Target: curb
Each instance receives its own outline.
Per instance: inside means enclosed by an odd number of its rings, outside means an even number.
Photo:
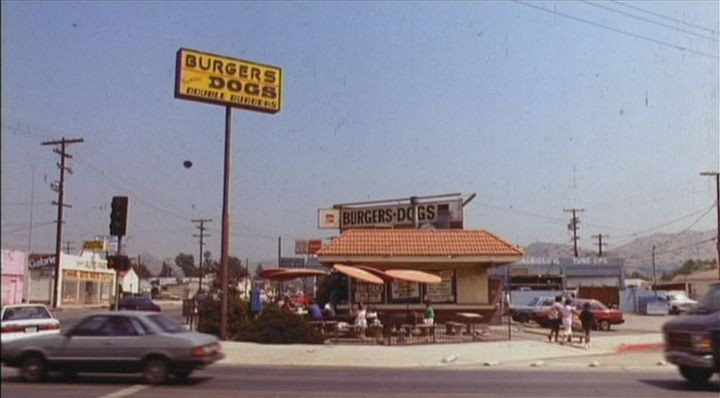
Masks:
[[[656,342],[654,343],[646,343],[626,344],[622,344],[616,347],[615,351],[619,353],[628,352],[648,351],[652,350],[661,349],[665,346],[664,342]]]

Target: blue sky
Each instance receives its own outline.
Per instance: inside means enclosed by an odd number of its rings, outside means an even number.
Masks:
[[[632,239],[638,233],[714,228],[714,183],[699,171],[720,169],[718,26],[720,17],[717,2],[510,2],[2,2],[2,247],[51,252],[54,247],[55,194],[48,185],[58,178],[57,157],[42,141],[82,136],[86,142],[71,146],[73,175],[68,177],[65,240],[79,242],[108,232],[110,197],[127,194],[131,199],[128,254],[151,253],[159,259],[198,250],[192,218],[212,218],[208,248],[219,257],[224,119],[223,107],[173,98],[176,50],[185,47],[283,67],[283,109],[275,115],[233,110],[231,213],[232,223],[231,254],[255,261],[277,257],[277,236],[283,236],[285,254],[292,255],[293,240],[329,236],[335,231],[317,230],[316,210],[337,203],[457,192],[478,194],[465,211],[466,227],[487,229],[523,246],[535,241],[568,242],[566,207],[582,207],[581,247],[592,248],[591,234],[610,234],[609,248]],[[195,163],[190,170],[181,165],[185,159]],[[28,233],[31,208],[33,223],[31,240]]]

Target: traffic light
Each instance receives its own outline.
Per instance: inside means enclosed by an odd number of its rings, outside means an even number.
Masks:
[[[107,257],[107,265],[108,269],[112,269],[119,272],[126,271],[130,269],[130,261],[128,256],[124,255],[112,255]]]
[[[126,234],[127,226],[128,204],[129,201],[127,196],[114,196],[112,200],[111,207],[110,235],[115,236],[123,236]]]

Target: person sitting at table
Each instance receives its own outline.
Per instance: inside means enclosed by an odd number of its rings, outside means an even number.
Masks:
[[[293,313],[294,310],[293,309],[292,305],[288,296],[285,296],[282,302],[281,308],[282,312],[289,313]]]
[[[334,310],[330,302],[327,302],[324,307],[322,311],[322,313],[323,317],[327,318],[328,317],[333,317],[336,315]]]
[[[323,317],[322,312],[318,304],[314,302],[315,301],[311,299],[308,301],[308,305],[307,310],[312,320],[322,320]]]
[[[358,306],[355,316],[354,325],[364,329],[367,327],[367,312],[363,304],[361,302]]]

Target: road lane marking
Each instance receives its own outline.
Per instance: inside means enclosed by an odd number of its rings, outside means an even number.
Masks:
[[[110,394],[104,395],[98,398],[119,398],[131,395],[149,387],[149,385],[134,385],[129,387],[128,387]]]

